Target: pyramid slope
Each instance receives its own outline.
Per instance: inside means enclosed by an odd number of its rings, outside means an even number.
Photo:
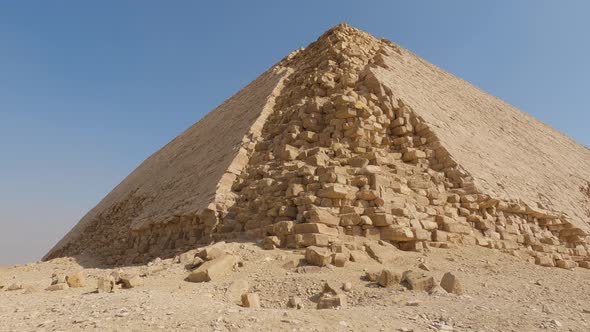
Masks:
[[[504,200],[520,202],[531,208],[557,215],[565,214],[574,226],[588,230],[590,220],[590,199],[583,191],[590,180],[590,150],[577,143],[562,133],[544,124],[527,114],[404,50],[402,54],[392,52],[383,60],[386,68],[380,67],[372,69],[380,82],[387,87],[396,98],[400,98],[416,112],[434,132],[453,158],[474,178],[477,188],[482,192]]]
[[[174,221],[176,215],[198,214],[208,209],[210,204],[215,205],[219,200],[219,196],[228,193],[228,186],[244,164],[241,145],[259,131],[274,97],[278,92],[287,73],[273,67],[147,159],[111,192],[94,208],[47,254],[46,258],[107,248],[104,255],[110,255],[108,248],[112,246],[113,241],[125,241],[130,233]]]
[[[85,254],[109,264],[141,263],[156,257],[175,255],[199,245],[222,240],[261,240],[264,247],[285,247],[330,246],[338,253],[343,247],[356,248],[368,239],[387,241],[403,250],[423,250],[431,246],[448,247],[449,243],[472,244],[513,252],[544,266],[590,266],[587,218],[590,195],[588,151],[560,133],[392,44],[344,24],[332,28],[305,49],[294,52],[145,162],[95,208],[45,258]],[[560,167],[564,159],[569,165]]]

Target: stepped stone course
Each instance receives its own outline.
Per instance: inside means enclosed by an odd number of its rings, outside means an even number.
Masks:
[[[170,256],[204,244],[225,240],[261,240],[264,248],[309,248],[309,254],[323,252],[321,264],[328,264],[331,257],[342,263],[351,254],[340,249],[343,242],[356,251],[365,239],[382,240],[382,244],[405,250],[426,250],[429,246],[472,245],[501,249],[545,266],[589,267],[590,151],[559,132],[393,44],[343,24],[332,28],[306,48],[293,52],[147,160],[105,198],[45,257],[49,259],[66,255],[89,255],[110,264],[140,263],[159,256]],[[366,244],[369,255],[378,255],[378,249]]]

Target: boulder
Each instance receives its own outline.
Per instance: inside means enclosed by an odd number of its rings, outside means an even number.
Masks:
[[[450,272],[448,272],[444,274],[442,279],[440,285],[443,289],[449,293],[459,294],[457,295],[463,294],[463,289],[461,284],[457,276]]]
[[[186,280],[190,282],[207,282],[212,280],[217,279],[229,273],[238,262],[238,257],[231,255],[222,255],[222,256],[204,263],[195,270],[188,276]]]
[[[305,257],[308,264],[321,267],[330,264],[332,257],[331,252],[324,248],[314,246],[306,247]]]
[[[66,276],[66,281],[69,287],[74,288],[79,288],[84,287],[85,283],[85,279],[83,274],[82,272],[78,272]]]

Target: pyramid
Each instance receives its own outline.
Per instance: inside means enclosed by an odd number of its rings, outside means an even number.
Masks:
[[[342,23],[323,34],[306,48],[293,52],[142,163],[78,223],[44,258],[86,255],[106,264],[133,264],[171,255],[218,241],[257,241],[265,247],[298,248],[377,240],[386,241],[405,251],[457,245],[477,245],[523,254],[526,259],[545,266],[590,266],[590,151],[567,136],[472,85],[440,69],[388,40],[380,39]]]

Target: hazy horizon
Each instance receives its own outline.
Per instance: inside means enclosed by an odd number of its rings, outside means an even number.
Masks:
[[[112,189],[145,159],[293,50],[307,45],[332,26],[346,22],[375,36],[390,39],[443,69],[470,82],[568,135],[586,147],[590,146],[590,114],[585,97],[589,88],[590,64],[588,60],[590,22],[586,17],[590,4],[583,1],[554,2],[550,1],[497,1],[493,3],[479,3],[463,0],[453,2],[427,1],[395,4],[389,1],[352,2],[342,1],[279,3],[268,1],[235,4],[179,2],[173,5],[157,2],[103,1],[99,3],[59,2],[15,2],[0,4],[0,73],[0,152],[3,156],[0,169],[0,265],[23,263],[39,259]]]

